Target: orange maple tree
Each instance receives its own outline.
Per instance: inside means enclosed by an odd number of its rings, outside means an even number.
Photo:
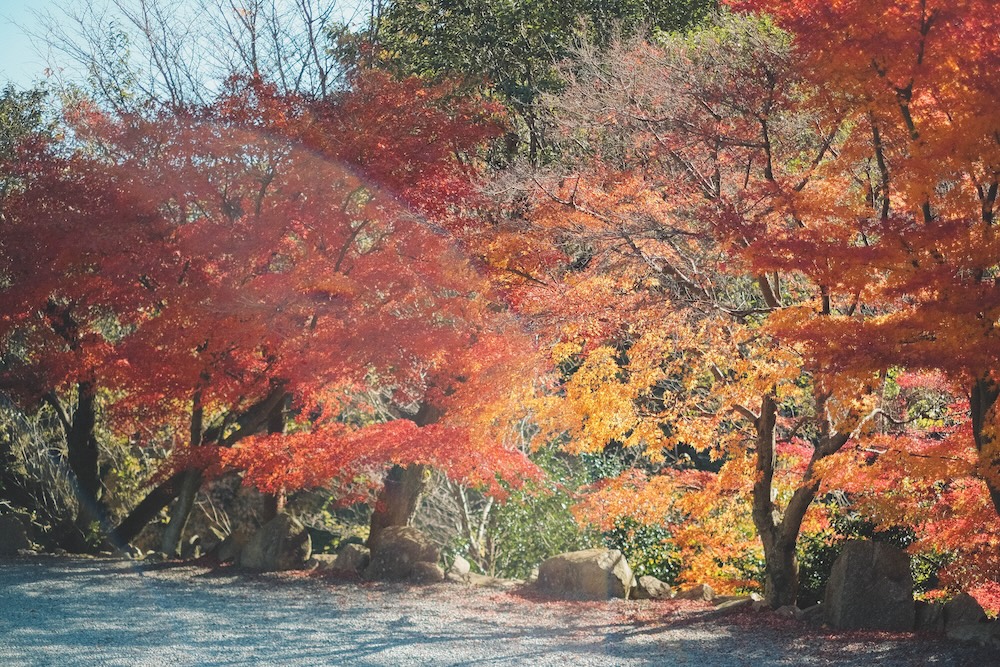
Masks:
[[[795,544],[821,484],[820,463],[878,426],[889,415],[879,403],[878,380],[870,374],[841,374],[804,353],[796,337],[778,336],[763,323],[811,306],[812,286],[794,267],[757,262],[753,249],[784,237],[785,219],[774,214],[774,193],[809,191],[829,157],[841,150],[840,115],[818,116],[803,101],[814,93],[794,68],[789,38],[766,22],[729,16],[710,29],[652,44],[636,40],[603,53],[584,48],[568,71],[567,90],[546,102],[555,112],[552,131],[567,152],[559,165],[526,178],[534,198],[523,218],[512,223],[517,235],[497,238],[495,265],[514,277],[516,304],[551,326],[554,359],[570,370],[558,390],[537,408],[543,434],[568,433],[573,451],[594,451],[611,443],[640,448],[654,464],[673,459],[686,447],[707,451],[728,466],[728,480],[740,476],[765,556],[765,594],[771,605],[794,604],[796,596]],[[733,546],[720,536],[715,544],[723,554]],[[554,249],[563,253],[562,263],[548,259]],[[700,515],[706,521],[721,520],[708,510]]]
[[[850,485],[874,515],[921,525],[929,545],[971,556],[945,572],[945,579],[968,584],[996,575],[993,560],[1000,523],[982,510],[991,503],[1000,512],[1000,464],[996,436],[998,294],[995,216],[1000,158],[1000,118],[994,106],[999,90],[993,72],[1000,62],[995,36],[1000,24],[994,3],[973,1],[777,2],[754,0],[733,5],[768,13],[795,38],[795,68],[819,93],[809,101],[813,114],[840,125],[839,149],[820,165],[809,187],[797,191],[784,186],[768,194],[772,209],[760,219],[780,231],[753,244],[748,253],[759,270],[787,270],[809,280],[814,304],[773,316],[770,329],[778,336],[799,340],[804,354],[840,376],[883,374],[892,366],[941,374],[964,401],[967,420],[945,438],[889,439],[873,449],[886,452],[858,477],[873,486]],[[905,485],[909,493],[876,493],[879,472]],[[979,526],[972,541],[962,532],[973,524]]]
[[[978,453],[977,474],[984,480],[995,508],[1000,512],[1000,464],[995,435],[998,352],[996,324],[1000,316],[996,272],[998,249],[994,226],[1000,156],[1000,116],[996,112],[997,82],[990,74],[1000,62],[1000,51],[992,37],[1000,26],[994,2],[938,2],[913,0],[900,2],[745,2],[739,6],[769,13],[795,37],[796,69],[821,92],[813,101],[816,115],[830,119],[835,108],[843,142],[837,155],[820,165],[812,186],[798,191],[781,187],[771,193],[772,209],[768,215],[782,231],[754,245],[750,251],[758,268],[790,270],[809,279],[820,307],[788,311],[774,319],[774,331],[801,341],[810,356],[836,373],[859,375],[897,365],[911,369],[941,370],[969,400],[970,439]],[[831,316],[815,317],[818,310]]]

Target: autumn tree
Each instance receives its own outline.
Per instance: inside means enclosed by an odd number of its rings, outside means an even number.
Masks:
[[[968,397],[972,442],[979,454],[978,470],[998,511],[1000,504],[995,431],[997,307],[995,218],[1000,117],[995,110],[996,80],[988,74],[1000,60],[994,39],[998,21],[993,2],[947,2],[898,2],[791,3],[747,2],[740,6],[771,13],[795,38],[795,69],[822,93],[814,99],[816,115],[838,121],[844,142],[835,159],[825,161],[812,188],[777,188],[770,196],[772,210],[765,217],[781,221],[781,233],[756,241],[751,249],[758,267],[793,271],[809,280],[816,306],[784,313],[774,321],[775,330],[803,341],[810,357],[837,373],[863,374],[892,365],[945,372]]]
[[[496,241],[485,251],[498,270],[511,277],[519,305],[554,326],[556,360],[572,370],[559,392],[538,410],[548,433],[568,429],[575,451],[595,450],[612,442],[645,450],[653,462],[683,452],[685,446],[707,451],[742,476],[766,560],[765,591],[770,605],[795,604],[797,584],[795,550],[801,527],[820,487],[819,464],[884,418],[872,378],[838,376],[802,357],[793,340],[778,339],[760,325],[768,314],[804,302],[809,293],[794,272],[760,270],[744,251],[758,239],[775,233],[763,218],[770,205],[766,194],[780,187],[801,191],[836,145],[839,124],[800,107],[800,98],[810,92],[792,68],[788,38],[768,22],[728,16],[707,29],[653,43],[637,40],[610,49],[584,48],[566,71],[566,91],[545,101],[555,111],[553,136],[564,142],[566,160],[548,170],[529,172],[523,179],[534,191],[523,215],[509,220],[517,235]],[[563,262],[547,259],[562,252]]]
[[[496,369],[529,357],[531,348],[489,303],[487,285],[443,233],[446,216],[459,213],[469,166],[459,158],[492,132],[487,109],[453,97],[448,86],[430,88],[372,73],[339,99],[316,103],[283,95],[257,79],[233,81],[226,95],[210,107],[190,112],[110,116],[85,105],[77,109],[73,134],[81,149],[67,158],[42,156],[21,164],[30,185],[14,202],[4,260],[9,279],[4,294],[8,341],[20,341],[25,351],[7,377],[27,401],[57,397],[75,385],[78,407],[66,421],[68,438],[74,432],[76,415],[89,415],[84,429],[88,467],[96,464],[95,418],[104,388],[104,415],[118,432],[131,433],[152,420],[189,436],[175,447],[173,489],[143,508],[143,517],[184,488],[197,490],[202,468],[228,465],[247,471],[247,480],[274,494],[365,474],[371,487],[381,483],[380,464],[436,464],[469,483],[495,484],[493,471],[511,479],[533,472],[521,456],[491,437],[498,413],[487,408],[517,395]],[[367,390],[386,411],[358,425],[340,420],[338,400]],[[80,468],[85,499],[101,500],[100,476]],[[377,136],[360,118],[382,117]],[[124,520],[123,539],[143,522]],[[39,255],[33,239],[52,238]],[[282,433],[293,416],[295,433]]]

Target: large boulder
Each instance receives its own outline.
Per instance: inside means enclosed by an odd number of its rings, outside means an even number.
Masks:
[[[933,602],[917,601],[915,604],[915,630],[923,632],[939,633],[943,633],[945,628],[944,609],[945,605],[938,602]]]
[[[17,556],[19,551],[28,549],[31,547],[25,525],[17,516],[7,514],[5,515],[0,515],[0,556]]]
[[[944,621],[946,626],[969,625],[983,622],[987,620],[985,611],[976,599],[968,593],[963,593],[958,595],[944,605],[943,610]]]
[[[418,529],[408,526],[391,526],[382,530],[375,548],[371,554],[371,561],[364,573],[365,578],[380,580],[401,580],[409,578],[413,573],[415,563],[431,563],[436,564],[440,556],[439,548]]]
[[[277,571],[305,568],[311,556],[311,541],[307,531],[301,522],[286,514],[280,514],[256,531],[239,553],[237,564],[242,568],[265,571]]]
[[[539,565],[538,576],[535,586],[541,591],[561,597],[576,599],[594,599],[625,598],[633,583],[632,571],[623,554],[617,550],[597,548],[561,554],[548,559]]]
[[[240,527],[229,534],[222,542],[218,544],[214,552],[220,563],[233,563],[237,562],[243,549],[254,535],[256,531],[246,527]]]
[[[828,623],[837,629],[877,629],[893,631],[912,631],[915,623],[915,607],[913,597],[913,584],[908,555],[889,544],[860,540],[846,542],[842,553],[834,563],[828,582],[823,605]]]
[[[956,640],[973,642],[986,646],[1000,648],[1000,625],[987,617],[981,605],[969,593],[961,593],[943,606],[944,628],[946,636]]]
[[[370,562],[371,556],[369,549],[365,546],[353,543],[349,543],[340,549],[330,569],[339,573],[351,575],[359,575],[366,569]]]

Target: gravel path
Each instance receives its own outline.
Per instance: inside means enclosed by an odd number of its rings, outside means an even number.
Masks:
[[[227,665],[566,665],[576,667],[615,665],[767,666],[784,665],[972,665],[979,667],[1000,663],[1000,657],[980,649],[943,641],[875,633],[829,634],[763,613],[746,612],[720,617],[695,603],[588,603],[546,602],[513,594],[445,585],[418,588],[400,585],[339,583],[300,575],[245,576],[229,571],[175,565],[141,569],[130,561],[40,558],[0,562],[0,665],[222,666]]]

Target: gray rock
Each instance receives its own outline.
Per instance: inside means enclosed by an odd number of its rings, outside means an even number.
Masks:
[[[468,575],[471,571],[471,564],[463,557],[459,555],[455,555],[454,559],[448,572],[453,572],[459,575]]]
[[[349,543],[339,550],[331,569],[337,572],[346,574],[359,575],[367,568],[371,560],[370,550],[365,546],[353,543]]]
[[[507,579],[471,573],[464,576],[464,583],[476,588],[486,588],[502,590],[511,590],[526,583],[516,579]]]
[[[539,565],[538,578],[534,585],[541,591],[563,597],[574,599],[592,599],[625,598],[633,580],[632,571],[621,551],[596,548],[592,549],[561,554],[548,559]]]
[[[946,626],[952,626],[973,624],[982,622],[986,620],[986,615],[981,605],[972,596],[967,593],[962,593],[951,600],[943,606],[943,611],[944,621]]]
[[[961,641],[972,642],[985,646],[1000,648],[1000,626],[994,621],[989,620],[980,604],[969,593],[961,593],[943,606],[943,616],[945,633],[948,638]]]
[[[945,629],[944,604],[936,602],[915,601],[915,630],[920,631],[938,633],[943,633]]]
[[[700,584],[688,587],[682,589],[675,594],[675,599],[686,600],[701,600],[709,602],[713,601],[715,597],[714,591],[709,584]]]
[[[673,592],[670,586],[664,582],[650,575],[644,575],[639,577],[631,592],[631,597],[638,600],[647,599],[671,599],[673,596]]]
[[[254,534],[249,528],[242,528],[231,533],[220,543],[216,549],[216,555],[219,561],[223,563],[236,562],[241,552]]]
[[[825,621],[825,610],[822,604],[816,604],[799,611],[799,620],[812,625],[822,625]]]
[[[487,588],[508,591],[516,588],[525,584],[522,580],[493,577],[472,572],[462,575],[452,571],[445,574],[445,581],[452,583],[459,584],[474,588]]]
[[[5,556],[16,556],[20,551],[29,549],[31,545],[28,537],[27,530],[23,522],[17,517],[13,515],[8,514],[4,515],[0,515],[0,557]]]
[[[414,582],[419,583],[439,583],[445,581],[445,574],[443,569],[435,563],[425,562],[416,562],[413,566],[409,579]]]
[[[749,596],[726,596],[726,599],[722,599],[716,598],[713,603],[717,612],[723,613],[735,611],[746,608],[750,609],[755,601]]]
[[[846,543],[843,551],[833,565],[824,600],[827,621],[831,626],[841,629],[877,629],[893,631],[911,631],[914,627],[915,609],[909,556],[891,545],[863,540],[855,540]]]
[[[462,575],[452,571],[446,572],[445,579],[446,581],[457,584],[470,584],[470,577],[471,573],[468,575]]]
[[[250,539],[241,551],[237,563],[242,568],[266,571],[275,571],[301,569],[305,567],[311,556],[311,540],[303,524],[289,515],[280,514],[262,526]]]
[[[774,614],[780,617],[794,619],[798,620],[801,611],[794,605],[785,605],[774,610]]]
[[[1000,625],[995,621],[988,621],[979,623],[949,627],[945,630],[948,638],[960,641],[975,643],[983,646],[1000,649]]]
[[[311,562],[314,563],[314,569],[318,571],[331,571],[337,558],[336,554],[322,554],[312,553]]]
[[[413,571],[414,564],[419,562],[436,563],[440,556],[439,549],[420,531],[410,526],[394,526],[383,529],[376,547],[371,554],[371,561],[364,573],[365,578],[380,580],[403,580],[409,578]]]

